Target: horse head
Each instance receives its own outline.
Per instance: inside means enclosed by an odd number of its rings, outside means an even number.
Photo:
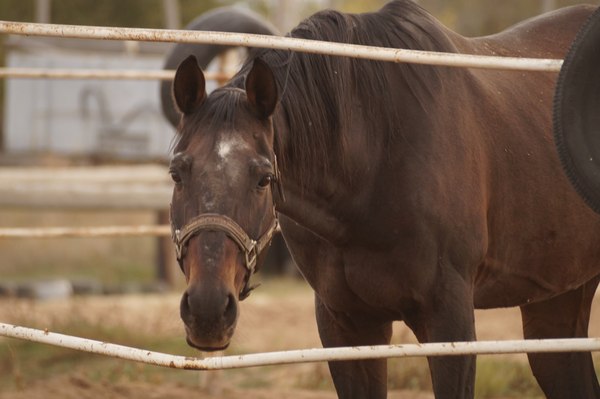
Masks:
[[[262,261],[277,225],[272,190],[278,179],[278,169],[273,148],[274,134],[271,116],[277,103],[277,91],[271,71],[263,62],[257,59],[246,78],[245,89],[230,87],[221,88],[206,96],[204,76],[194,56],[190,56],[178,66],[173,85],[174,100],[183,115],[178,130],[178,139],[170,165],[170,173],[175,184],[171,207],[171,222],[178,261],[188,283],[181,301],[180,312],[186,328],[187,340],[190,345],[201,350],[219,350],[227,347],[234,332],[238,316],[238,303],[248,295],[252,288],[249,284],[250,278]]]

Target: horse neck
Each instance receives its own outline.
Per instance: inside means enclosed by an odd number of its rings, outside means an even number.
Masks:
[[[369,190],[365,183],[375,184],[377,170],[392,158],[398,159],[400,155],[392,144],[404,141],[410,144],[412,132],[427,131],[419,128],[423,114],[434,108],[445,82],[437,68],[404,64],[396,65],[337,57],[327,57],[299,54],[292,56],[285,52],[271,50],[264,53],[264,58],[273,69],[280,92],[280,104],[274,118],[276,137],[276,150],[284,179],[284,187],[298,197],[287,205],[280,206],[280,210],[302,224],[308,220],[318,228],[335,239],[340,239],[319,224],[325,220],[344,220],[353,215],[353,204],[364,202]],[[362,27],[364,40],[381,46],[419,48],[421,44],[410,42],[427,39],[421,48],[451,50],[452,46],[444,31],[434,36],[415,34],[428,27],[435,28],[436,23],[416,14],[414,19],[425,25],[420,31],[414,24],[406,22],[404,11],[418,13],[411,3],[391,3],[382,13],[350,19],[334,14],[342,32],[357,32],[354,25]],[[377,20],[385,27],[395,26],[400,31],[407,29],[401,37],[405,42],[396,43],[396,34],[377,34]],[[299,30],[299,35],[320,23],[316,20]],[[331,41],[352,40],[351,36],[344,39],[328,37]],[[397,20],[391,21],[389,14],[396,14]],[[314,32],[315,38],[320,38],[321,32]],[[293,210],[292,203],[299,208]]]
[[[284,180],[284,199],[276,203],[276,210],[290,219],[306,228],[323,239],[337,246],[342,245],[348,241],[349,233],[348,229],[338,216],[322,198],[312,193],[306,193],[292,180]]]
[[[338,132],[323,132],[323,134],[337,133],[331,141],[340,144],[327,149],[327,162],[319,163],[313,162],[315,153],[323,149],[305,148],[295,148],[296,140],[291,140],[290,136],[300,132],[291,132],[281,112],[275,114],[275,151],[278,158],[285,161],[280,163],[285,197],[285,201],[277,203],[277,210],[327,241],[339,245],[347,241],[349,230],[342,221],[351,210],[347,203],[349,199],[354,199],[360,196],[357,181],[371,180],[360,173],[374,173],[375,167],[365,166],[366,162],[376,163],[378,156],[375,151],[367,155],[367,145],[360,145],[366,141],[367,137],[358,137],[369,130],[358,128],[364,122],[356,121],[353,141]],[[311,152],[308,156],[303,151]]]

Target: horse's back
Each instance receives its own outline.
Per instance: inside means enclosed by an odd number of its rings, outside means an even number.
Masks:
[[[493,35],[468,39],[476,53],[506,56],[563,58],[569,46],[580,28],[597,7],[590,5],[577,5],[550,12],[528,19],[510,27],[499,33]]]

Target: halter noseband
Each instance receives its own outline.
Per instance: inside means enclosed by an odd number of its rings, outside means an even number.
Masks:
[[[244,255],[244,265],[248,271],[244,286],[240,293],[240,300],[244,300],[255,287],[249,285],[250,276],[255,273],[256,269],[257,259],[261,252],[268,247],[278,226],[277,218],[274,215],[272,223],[262,236],[257,240],[251,239],[241,226],[230,218],[224,215],[207,213],[208,214],[202,214],[194,218],[181,229],[177,229],[172,223],[172,238],[175,245],[177,261],[183,269],[183,258],[187,250],[187,245],[190,239],[199,232],[204,230],[213,231],[222,231],[236,243]]]
[[[194,218],[186,225],[181,229],[177,229],[172,226],[173,241],[176,247],[176,253],[178,261],[181,261],[185,253],[188,241],[196,234],[203,230],[218,231],[223,231],[234,241],[245,255],[245,265],[248,270],[253,273],[256,267],[257,256],[268,246],[278,225],[277,219],[274,217],[270,226],[264,234],[257,240],[251,239],[239,224],[225,215],[208,213],[202,214]]]

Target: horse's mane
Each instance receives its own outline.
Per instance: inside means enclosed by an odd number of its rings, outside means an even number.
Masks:
[[[367,142],[385,143],[397,136],[402,128],[401,112],[392,112],[393,108],[400,109],[410,104],[396,104],[398,96],[390,86],[390,70],[395,79],[402,78],[407,92],[406,101],[415,102],[425,108],[441,79],[437,68],[407,64],[394,64],[367,60],[293,52],[282,50],[254,49],[240,71],[227,86],[243,88],[245,77],[256,58],[261,58],[271,67],[278,85],[280,106],[287,133],[285,147],[280,139],[276,144],[284,169],[289,165],[304,165],[326,171],[336,166],[344,168],[342,155],[344,143],[352,139],[350,126],[358,105],[362,110],[360,116],[369,128]],[[287,35],[296,38],[396,48],[444,51],[455,51],[441,26],[431,15],[410,0],[392,1],[376,13],[346,14],[330,10],[320,12],[306,19]],[[223,95],[222,106],[232,106]]]

